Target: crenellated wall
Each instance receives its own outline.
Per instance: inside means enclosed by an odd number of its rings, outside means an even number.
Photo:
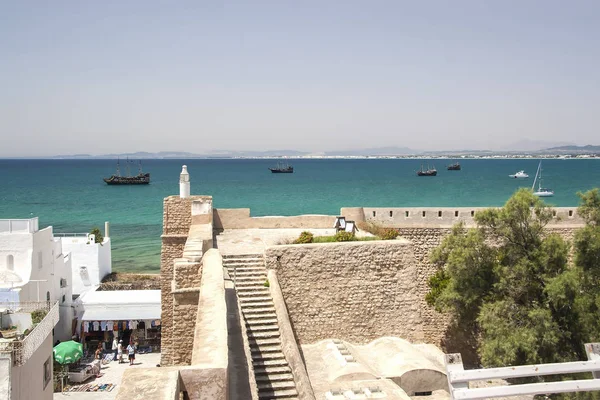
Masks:
[[[396,208],[392,207],[388,208],[380,207],[376,208],[370,207],[352,207],[341,209],[341,215],[345,216],[347,220],[363,221],[375,223],[385,227],[418,227],[429,228],[450,227],[459,222],[463,222],[467,226],[471,226],[475,225],[474,217],[477,211],[484,210],[489,207],[412,207]],[[553,207],[554,218],[549,225],[571,227],[584,225],[584,220],[578,215],[577,207]]]

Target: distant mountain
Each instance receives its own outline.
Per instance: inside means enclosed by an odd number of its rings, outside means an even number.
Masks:
[[[500,150],[515,152],[519,152],[526,151],[533,152],[546,149],[553,147],[572,146],[575,144],[571,142],[559,142],[543,141],[524,139],[519,141],[503,147]]]
[[[567,146],[564,146],[554,147],[546,149],[546,150],[555,152],[557,151],[578,152],[582,152],[586,153],[591,152],[600,152],[600,146],[598,145],[590,145],[580,146],[571,145]]]
[[[127,158],[134,159],[177,159],[200,158],[227,158],[246,157],[250,158],[255,157],[298,157],[310,154],[305,152],[290,150],[256,151],[231,151],[217,150],[203,154],[199,154],[188,152],[143,152],[121,153],[114,153],[98,155],[81,154],[73,155],[61,155],[49,157],[55,159],[115,159],[119,158],[123,159]]]
[[[403,147],[382,147],[378,148],[370,148],[355,150],[331,151],[322,153],[326,156],[386,156],[405,155],[409,155],[420,154],[422,151],[414,150],[409,148]]]

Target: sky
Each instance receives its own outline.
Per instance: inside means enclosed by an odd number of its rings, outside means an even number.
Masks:
[[[169,1],[0,1],[0,157],[147,151],[185,151],[204,153],[218,150],[251,151],[289,149],[313,152],[395,146],[425,150],[500,149],[522,140],[600,145],[600,2],[547,0],[371,1]]]

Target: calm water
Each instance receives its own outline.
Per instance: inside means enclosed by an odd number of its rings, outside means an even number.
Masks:
[[[146,186],[107,186],[101,179],[114,173],[115,160],[0,160],[0,218],[26,218],[39,215],[41,226],[53,225],[56,232],[88,232],[94,225],[103,229],[103,221],[110,221],[113,244],[113,269],[124,271],[158,271],[162,217],[162,198],[178,193],[178,177],[182,164],[188,165],[192,183],[192,194],[211,194],[216,208],[250,207],[252,215],[337,214],[342,206],[400,207],[405,206],[498,206],[503,204],[519,186],[531,186],[537,168],[538,160],[462,160],[462,171],[446,171],[444,165],[451,161],[437,160],[435,164],[439,171],[437,177],[417,177],[415,172],[420,166],[420,160],[318,160],[294,160],[295,174],[272,174],[266,169],[276,163],[270,160],[144,160],[144,170],[151,173],[152,183]],[[600,160],[544,160],[544,185],[555,189],[556,195],[548,202],[560,206],[574,206],[578,204],[577,192],[600,186]],[[507,176],[523,169],[531,175],[529,180],[514,180]]]

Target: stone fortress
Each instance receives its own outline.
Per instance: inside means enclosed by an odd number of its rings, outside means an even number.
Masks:
[[[472,227],[477,208],[342,208],[339,213],[348,220],[373,223],[400,230],[400,238],[393,240],[292,245],[286,244],[306,229],[319,235],[333,235],[336,216],[312,215],[285,217],[251,217],[249,209],[214,209],[211,196],[189,196],[189,176],[183,168],[179,195],[164,199],[161,264],[162,320],[162,368],[127,370],[118,398],[171,399],[368,399],[438,399],[449,398],[444,365],[444,352],[462,352],[456,343],[448,340],[449,320],[426,305],[427,281],[437,268],[429,263],[429,254],[459,220]],[[574,230],[584,225],[575,208],[556,208],[549,229],[571,240]]]

